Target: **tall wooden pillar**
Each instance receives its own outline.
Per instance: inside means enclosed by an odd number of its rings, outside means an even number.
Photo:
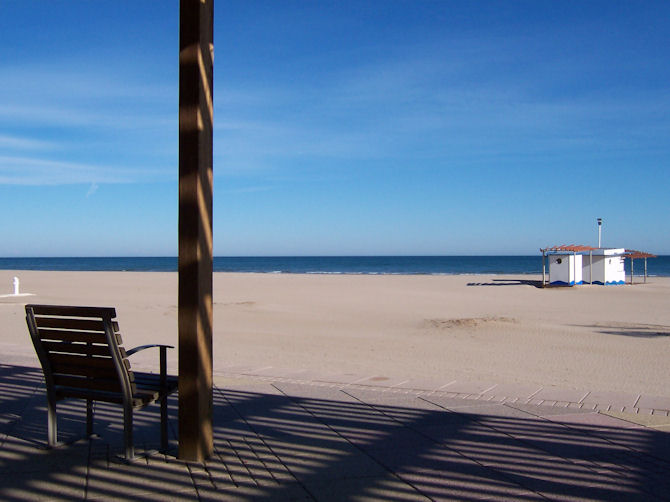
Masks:
[[[180,0],[179,108],[179,286],[178,297],[179,364],[179,459],[202,462],[210,456],[213,450],[212,421],[212,212],[213,176],[212,172],[213,72],[213,0]]]

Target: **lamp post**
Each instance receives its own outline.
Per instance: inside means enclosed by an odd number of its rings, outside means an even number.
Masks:
[[[600,250],[601,246],[601,234],[602,222],[602,218],[597,218],[598,230],[598,247]]]

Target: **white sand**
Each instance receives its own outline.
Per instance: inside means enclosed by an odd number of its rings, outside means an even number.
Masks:
[[[576,389],[633,392],[670,397],[667,366],[670,359],[670,278],[650,278],[649,284],[630,286],[589,286],[540,289],[506,279],[538,279],[525,276],[356,276],[243,274],[216,273],[214,281],[214,348],[215,372],[232,367],[308,370],[313,374],[344,373],[430,381],[454,379],[500,383],[546,385]],[[127,347],[160,341],[177,345],[177,274],[171,273],[0,271],[0,294],[11,293],[12,277],[20,276],[22,292],[37,294],[29,298],[0,298],[0,362],[38,365],[25,325],[23,305],[28,302],[107,306],[116,307]],[[141,353],[133,357],[133,365],[154,366],[158,355]],[[176,372],[177,350],[170,355],[169,365]]]

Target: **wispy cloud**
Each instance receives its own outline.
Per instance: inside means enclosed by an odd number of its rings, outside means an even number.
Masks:
[[[260,185],[256,186],[250,186],[234,188],[224,188],[221,190],[217,190],[217,192],[228,194],[235,194],[254,193],[265,192],[273,190],[275,187],[268,185]]]
[[[121,130],[131,129],[176,127],[177,120],[174,105],[178,95],[177,82],[171,85],[159,82],[139,81],[137,75],[125,75],[116,68],[87,67],[84,71],[79,66],[69,69],[65,66],[55,63],[48,65],[0,66],[0,88],[4,89],[0,97],[0,122],[12,127],[20,126],[27,127],[54,126],[71,128],[80,127]]]
[[[566,152],[603,155],[655,148],[666,148],[669,130],[670,95],[665,87],[635,88],[597,89],[584,80],[585,71],[607,72],[607,67],[589,68],[578,59],[553,51],[550,64],[532,51],[521,50],[531,41],[519,37],[517,52],[499,40],[464,40],[449,47],[426,48],[351,67],[338,67],[306,82],[299,80],[270,87],[246,82],[238,88],[228,85],[215,94],[220,97],[215,114],[216,150],[225,164],[251,170],[279,165],[286,169],[283,159],[312,160],[315,166],[322,159],[374,160],[393,159],[489,160],[497,156],[524,159],[531,155],[558,155]],[[629,62],[622,71],[635,72],[635,65]]]
[[[57,146],[52,142],[25,137],[4,135],[0,134],[0,148],[7,150],[51,150]]]
[[[89,62],[74,61],[68,62],[61,59],[49,63],[10,65],[0,66],[0,83],[16,97],[40,97],[45,100],[54,99],[74,102],[124,99],[134,101],[138,100],[158,102],[172,99],[178,94],[178,81],[164,83],[158,82],[149,74],[129,73],[119,66],[110,67],[99,64],[94,65]]]
[[[176,165],[178,118],[176,103],[177,83],[167,86],[147,75],[123,73],[123,69],[90,65],[75,64],[69,65],[57,61],[50,64],[0,65],[0,161],[0,183],[7,184],[128,183],[163,179],[173,168],[160,169],[173,157]]]
[[[215,166],[215,174],[290,170],[309,163],[316,170],[323,160],[354,162],[387,159],[409,159],[487,160],[497,156],[538,155],[596,147],[606,151],[655,143],[669,130],[665,116],[670,109],[670,97],[665,90],[631,95],[623,101],[614,95],[575,92],[569,95],[554,92],[554,87],[569,87],[580,80],[584,67],[554,53],[550,64],[521,48],[530,41],[519,37],[510,50],[509,40],[461,38],[445,45],[439,39],[434,46],[407,47],[361,63],[322,68],[319,74],[301,79],[236,83],[215,78]],[[1,182],[30,183],[55,183],[57,179],[75,179],[87,183],[119,179],[130,181],[151,177],[145,170],[97,168],[98,162],[115,166],[121,156],[125,164],[141,165],[144,160],[132,161],[130,150],[145,156],[161,152],[177,153],[177,83],[150,81],[101,66],[84,68],[57,63],[0,67],[0,130],[43,128],[60,131],[59,142],[36,141],[23,134],[0,135],[0,146],[6,151],[47,150],[57,144],[68,151],[51,158],[30,159],[24,171],[12,169],[17,158],[5,157],[0,166]],[[81,166],[92,178],[88,179],[71,166]],[[105,154],[86,161],[94,150]],[[62,161],[70,154],[79,164]],[[156,180],[164,175],[156,168]]]
[[[4,122],[6,126],[13,125],[40,127],[46,126],[51,127],[71,128],[84,127],[96,130],[105,129],[113,129],[118,131],[137,130],[149,128],[153,130],[167,128],[176,128],[178,121],[176,113],[172,116],[160,113],[144,114],[140,110],[126,105],[115,108],[107,106],[96,108],[77,106],[68,106],[61,104],[40,104],[28,103],[16,104],[0,103],[0,123]]]
[[[91,197],[92,195],[96,193],[99,188],[99,185],[96,183],[92,183],[89,188],[85,196],[87,198]]]
[[[153,170],[114,166],[89,164],[58,161],[29,157],[14,157],[0,156],[0,184],[11,185],[53,185],[76,184],[126,183],[142,181],[158,177],[159,173]]]

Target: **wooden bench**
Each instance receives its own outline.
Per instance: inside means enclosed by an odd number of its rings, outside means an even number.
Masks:
[[[93,401],[101,401],[123,405],[125,456],[129,461],[134,458],[133,435],[133,411],[160,400],[161,414],[161,449],[166,452],[168,443],[167,418],[167,396],[177,389],[177,377],[167,375],[167,348],[173,347],[160,344],[143,346],[124,351],[114,308],[43,305],[26,305],[26,319],[30,334],[43,370],[47,392],[48,410],[48,444],[50,448],[57,445],[57,424],[56,405],[58,401],[69,398],[85,399],[87,403],[87,435],[93,434]],[[138,351],[154,347],[160,348],[160,374],[133,372],[127,357]]]

